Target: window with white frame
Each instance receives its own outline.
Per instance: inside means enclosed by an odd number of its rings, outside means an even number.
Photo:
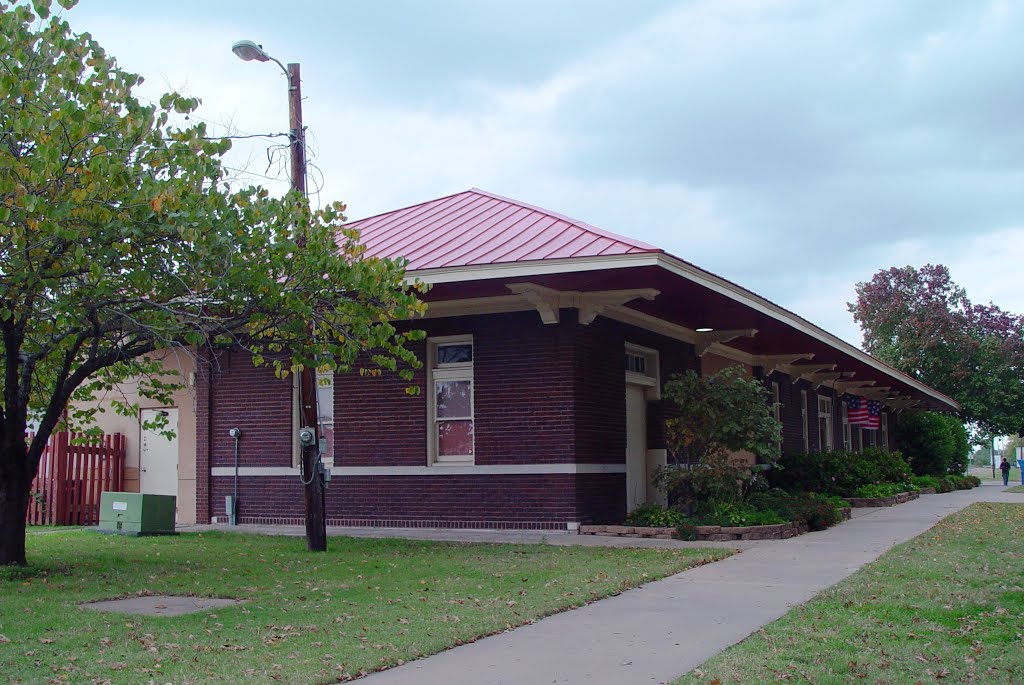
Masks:
[[[818,396],[818,403],[819,441],[819,448],[823,451],[831,451],[834,445],[833,440],[833,404],[831,398]]]
[[[852,440],[852,428],[849,422],[848,411],[847,405],[845,401],[841,401],[841,414],[843,437],[843,449],[846,451],[852,451],[853,447]]]
[[[319,435],[326,440],[326,452],[321,457],[326,467],[332,467],[334,460],[334,418],[333,414],[334,404],[334,373],[330,370],[318,370],[316,375],[317,383],[317,404],[319,424]]]
[[[887,451],[889,450],[888,429],[888,418],[887,414],[883,412],[880,417],[880,436],[881,448]]]
[[[801,390],[801,399],[802,427],[803,449],[805,453],[809,451],[810,446],[809,444],[808,405],[808,395],[806,390]]]
[[[320,437],[326,440],[326,450],[321,456],[324,465],[329,468],[334,466],[334,420],[333,416],[334,402],[334,372],[329,370],[316,370],[316,398],[318,421],[318,433]],[[301,374],[297,373],[292,375],[293,381],[292,421],[294,426],[301,426]],[[296,428],[293,432],[292,449],[292,466],[298,468],[302,462],[302,449],[299,440],[299,432]]]
[[[864,449],[876,447],[876,431],[873,429],[861,428],[861,448]]]
[[[627,383],[649,386],[650,389],[648,399],[660,399],[660,390],[658,385],[659,371],[659,356],[657,351],[627,342],[625,345],[624,358],[625,379]]]
[[[433,464],[471,464],[474,460],[474,420],[473,375],[474,348],[471,336],[450,336],[430,339],[428,343],[430,381],[428,453]]]

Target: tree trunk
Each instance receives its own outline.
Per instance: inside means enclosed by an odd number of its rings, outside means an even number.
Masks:
[[[24,470],[15,468],[0,477],[0,566],[13,565],[25,566],[27,562],[26,557],[26,516],[31,482],[25,482],[24,476],[19,478],[16,474]],[[11,455],[2,455],[0,460],[11,460]],[[24,461],[24,455],[13,455],[14,457]]]

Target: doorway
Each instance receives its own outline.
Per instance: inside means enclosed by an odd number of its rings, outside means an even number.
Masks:
[[[646,390],[644,386],[628,383],[626,389],[626,509],[628,513],[648,501],[647,490],[647,462],[646,415],[647,407]]]
[[[657,502],[662,499],[653,485],[652,476],[658,465],[664,463],[664,450],[652,450],[648,448],[647,430],[648,416],[648,402],[660,399],[659,353],[655,350],[626,342],[625,349],[626,456],[626,512],[631,512],[641,505],[650,502]]]
[[[147,494],[171,495],[178,497],[178,408],[168,409],[146,409],[141,411],[141,421],[143,425],[154,420],[159,413],[166,417],[167,424],[164,430],[174,431],[174,436],[169,439],[156,430],[143,427],[140,433],[140,492]]]

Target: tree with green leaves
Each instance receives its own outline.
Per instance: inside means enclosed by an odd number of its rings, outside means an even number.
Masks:
[[[88,34],[75,34],[65,20],[51,14],[49,0],[37,0],[33,6],[0,4],[0,371],[0,565],[25,564],[25,518],[30,488],[44,447],[71,399],[83,399],[130,377],[138,377],[142,395],[164,402],[173,388],[149,353],[161,350],[240,345],[251,352],[256,363],[273,363],[282,375],[312,366],[348,371],[361,353],[370,353],[375,363],[409,378],[419,362],[405,344],[422,334],[397,331],[391,323],[423,312],[414,288],[404,285],[404,262],[366,258],[357,233],[344,227],[343,205],[334,204],[314,212],[297,193],[274,199],[263,188],[234,188],[226,180],[220,160],[230,141],[210,139],[203,125],[175,127],[174,116],[193,111],[198,102],[169,93],[156,105],[141,104],[132,91],[143,79],[122,69]],[[36,434],[28,440],[29,422],[36,422]]]
[[[667,448],[672,462],[655,473],[656,484],[668,491],[683,508],[689,508],[693,498],[704,497],[731,499],[741,495],[741,485],[751,477],[750,463],[735,454],[745,452],[750,453],[761,463],[774,463],[779,458],[781,425],[773,416],[770,393],[761,382],[746,377],[739,366],[730,366],[712,375],[702,376],[693,371],[674,375],[664,385],[663,396],[674,405],[673,416],[666,421]]]
[[[993,304],[977,305],[969,300],[965,290],[953,282],[947,268],[941,265],[927,265],[919,269],[909,266],[879,271],[870,281],[856,285],[857,301],[848,305],[864,334],[864,350],[958,401],[962,406],[961,419],[978,427],[981,433],[1001,435],[1024,432],[1024,317],[1004,311]]]
[[[920,476],[929,475],[940,476],[965,473],[970,450],[970,446],[966,430],[958,417],[934,412],[914,412],[908,411],[903,414],[896,430],[897,447],[909,463],[915,474]]]

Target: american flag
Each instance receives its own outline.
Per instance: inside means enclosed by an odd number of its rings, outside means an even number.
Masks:
[[[878,429],[880,426],[881,402],[877,400],[869,400],[865,398],[848,394],[846,401],[848,421],[851,425],[859,425],[869,429]]]

